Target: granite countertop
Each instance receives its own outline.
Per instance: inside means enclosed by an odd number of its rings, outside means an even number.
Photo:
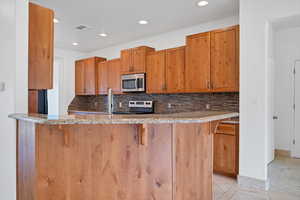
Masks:
[[[140,115],[132,114],[127,115],[125,114],[101,114],[93,115],[95,114],[79,115],[73,115],[55,116],[51,115],[31,114],[12,114],[8,116],[13,119],[27,121],[40,124],[56,125],[69,124],[129,124],[162,123],[199,123],[210,122],[210,121],[226,119],[239,116],[239,114],[235,112],[206,111],[199,111],[197,112],[189,112],[169,114],[138,114]]]

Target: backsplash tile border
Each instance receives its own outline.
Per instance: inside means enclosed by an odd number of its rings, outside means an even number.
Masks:
[[[168,113],[199,111],[209,110],[218,111],[230,111],[239,112],[239,93],[234,92],[232,93],[191,93],[169,94],[157,94],[135,93],[131,93],[118,95],[114,95],[114,111],[123,112],[128,111],[128,102],[131,100],[153,100],[155,105],[155,113],[161,113],[159,114]],[[86,111],[92,111],[107,112],[107,95],[98,95],[96,96],[75,96],[68,108],[69,110]],[[119,107],[119,102],[122,102],[122,108]],[[171,108],[168,108],[168,104],[171,104]]]

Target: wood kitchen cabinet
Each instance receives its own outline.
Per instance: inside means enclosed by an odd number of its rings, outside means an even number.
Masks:
[[[155,49],[150,47],[144,46],[140,46],[142,47],[138,47],[130,49],[122,50],[121,53],[121,70],[122,74],[145,73],[146,71],[146,58],[147,54],[154,51]]]
[[[53,89],[53,57],[54,31],[54,22],[53,24],[54,12],[47,8],[42,7],[36,4],[29,3],[29,49],[28,54],[29,58],[28,73],[28,88],[37,90],[42,89]]]
[[[214,172],[235,177],[238,175],[239,169],[239,125],[237,124],[228,124],[220,122],[216,127],[214,131],[214,167]]]
[[[185,85],[185,46],[182,47],[174,48],[166,50],[166,83],[167,93],[177,93],[184,92]]]
[[[97,71],[98,75],[97,76],[98,94],[107,94],[108,90],[108,62],[106,61],[102,62],[99,62],[97,65]]]
[[[203,33],[187,36],[186,41],[186,56],[185,79],[185,88],[186,92],[210,92],[210,76],[211,60],[210,56],[211,46],[210,42],[211,32],[206,32],[208,33]]]
[[[185,53],[185,47],[180,47],[154,52],[150,53],[147,57],[147,63],[146,61],[147,67],[146,73],[147,79],[147,93],[177,93],[184,92],[184,87]]]
[[[121,88],[121,60],[119,59],[108,60],[108,88],[111,88],[114,94],[118,94],[122,93]]]
[[[121,86],[121,60],[119,59],[112,59],[114,60],[110,60],[103,62],[98,63],[97,68],[98,77],[97,83],[98,87],[98,94],[106,94],[108,93],[108,89],[111,88],[114,94],[120,94],[122,93]]]
[[[79,60],[75,62],[75,91],[76,95],[96,95],[98,90],[98,86],[97,82],[98,78],[96,77],[98,76],[97,69],[97,65],[98,63],[106,60],[105,58],[95,57],[91,57],[93,58],[82,59],[84,60]]]
[[[217,30],[211,32],[203,33],[187,36],[186,58],[185,79],[185,88],[186,92],[239,92],[239,26],[234,26],[228,28]]]
[[[166,53],[165,49],[160,51],[152,52],[148,55],[147,54],[146,65],[146,81],[147,93],[165,93],[167,89],[166,82]]]
[[[234,26],[228,28],[217,30],[211,32],[211,88],[213,92],[233,92],[239,91],[239,26]]]

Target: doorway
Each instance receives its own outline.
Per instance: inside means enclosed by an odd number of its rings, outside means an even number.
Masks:
[[[294,111],[294,128],[293,132],[294,132],[292,144],[292,151],[291,153],[292,157],[299,158],[300,158],[300,106],[300,73],[300,59],[295,61],[293,75],[294,73],[294,103],[293,107]]]

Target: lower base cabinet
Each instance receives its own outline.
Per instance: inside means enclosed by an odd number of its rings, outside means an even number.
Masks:
[[[165,124],[125,125],[53,125],[35,124],[18,120],[18,195],[17,200],[143,200],[212,200],[212,135],[210,131],[210,123],[194,124]]]
[[[238,175],[239,169],[239,125],[235,124],[228,124],[220,123],[216,128],[214,134],[213,142],[214,146],[214,172],[217,173],[230,176],[235,177]]]

